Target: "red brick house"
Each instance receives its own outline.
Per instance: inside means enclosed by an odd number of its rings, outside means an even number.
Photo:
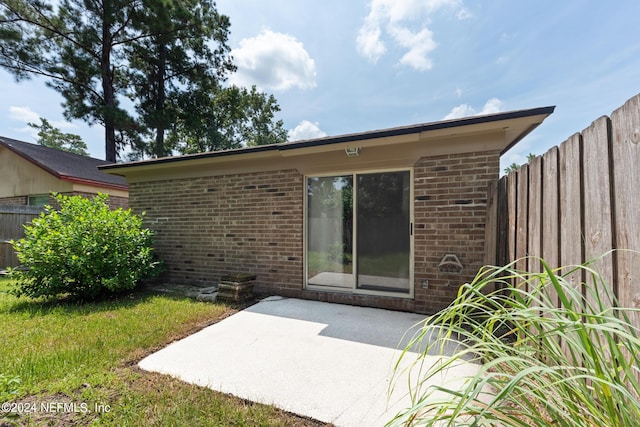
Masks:
[[[157,252],[167,265],[167,280],[177,283],[191,282],[209,284],[226,274],[244,272],[257,274],[257,291],[269,294],[421,312],[433,312],[447,306],[455,296],[459,285],[472,279],[484,262],[488,185],[499,178],[499,156],[534,129],[554,111],[552,106],[295,142],[157,159],[99,167],[105,172],[124,176],[129,184],[129,204],[135,212],[146,212],[147,225],[156,231]]]

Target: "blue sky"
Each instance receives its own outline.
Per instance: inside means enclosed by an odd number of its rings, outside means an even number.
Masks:
[[[511,0],[472,1],[466,0],[322,0],[218,0],[218,11],[231,17],[230,45],[238,68],[230,83],[249,86],[253,84],[276,97],[282,109],[277,118],[282,119],[292,140],[372,130],[485,113],[556,105],[556,111],[550,118],[503,157],[503,165],[525,162],[527,153],[541,154],[640,92],[640,36],[637,30],[640,3],[636,0],[591,1]],[[81,121],[64,122],[60,96],[40,80],[17,83],[4,71],[0,71],[0,135],[31,141],[35,140],[25,122],[43,116],[65,131],[82,135],[94,157],[104,158],[103,131],[98,126],[90,128]]]

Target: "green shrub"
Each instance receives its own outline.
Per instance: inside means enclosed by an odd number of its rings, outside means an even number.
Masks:
[[[68,294],[85,299],[93,299],[111,293],[132,289],[144,278],[152,276],[158,272],[158,263],[154,259],[152,248],[153,232],[142,227],[142,218],[122,209],[110,210],[107,204],[108,196],[101,193],[92,199],[76,196],[66,196],[54,194],[59,210],[46,205],[44,212],[25,227],[25,237],[11,243],[23,268],[11,270],[10,274],[17,279],[14,294],[32,297],[51,296]]]
[[[570,269],[552,269],[542,260],[543,273],[531,273],[514,270],[510,267],[485,267],[472,283],[462,286],[456,299],[447,309],[427,320],[424,326],[409,344],[396,365],[397,373],[407,371],[400,368],[402,359],[407,359],[410,348],[425,348],[410,366],[419,373],[410,383],[412,406],[398,414],[388,425],[456,426],[461,425],[486,426],[637,426],[640,419],[640,332],[629,319],[640,312],[636,309],[621,308],[607,283],[586,264],[573,268],[582,270],[589,281],[575,287],[558,272]],[[467,362],[476,363],[477,373],[460,381],[440,383],[441,374],[459,371],[458,365]],[[444,349],[452,341],[464,343],[455,355],[446,355]],[[427,355],[440,354],[439,363],[434,363]]]

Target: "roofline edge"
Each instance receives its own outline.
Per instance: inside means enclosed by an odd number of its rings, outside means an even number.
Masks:
[[[260,146],[244,147],[237,149],[204,152],[188,155],[181,155],[123,163],[116,163],[98,166],[98,169],[106,172],[110,171],[154,164],[164,164],[184,161],[192,159],[202,159],[238,155],[238,154],[274,151],[286,151],[295,149],[321,146],[361,140],[396,136],[435,130],[452,128],[541,115],[550,116],[557,106],[548,106],[490,114],[465,117],[457,119],[445,120],[405,126],[348,134],[291,142],[287,142]],[[501,155],[526,136],[541,123],[533,124],[533,125],[520,135],[506,149],[502,151]]]

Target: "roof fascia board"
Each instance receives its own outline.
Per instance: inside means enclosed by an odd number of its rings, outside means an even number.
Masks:
[[[90,186],[120,190],[128,190],[128,185],[123,185],[113,184],[84,179],[80,178],[61,175],[59,179],[70,182],[76,184],[88,185]]]
[[[326,145],[347,142],[358,142],[363,140],[417,133],[436,131],[440,130],[446,133],[455,128],[467,128],[474,125],[488,124],[496,122],[535,116],[541,116],[545,117],[551,114],[555,107],[542,107],[526,110],[518,110],[509,112],[475,116],[416,125],[386,129],[346,135],[294,142],[290,142],[282,144],[279,149],[284,150],[290,150],[298,148],[304,148],[321,145]]]
[[[407,142],[417,139],[430,139],[440,137],[476,133],[485,130],[495,130],[498,122],[505,122],[503,128],[520,121],[527,122],[526,130],[519,134],[518,140],[524,137],[554,111],[555,107],[551,106],[471,117],[381,130],[301,141],[251,147],[222,151],[218,151],[140,161],[136,162],[99,166],[98,169],[117,175],[125,175],[151,167],[161,169],[172,169],[180,164],[187,162],[192,165],[203,163],[210,164],[225,161],[234,156],[237,161],[256,158],[262,155],[267,158],[326,151],[334,151],[350,146],[365,146]],[[118,174],[118,170],[123,170],[122,174]],[[514,144],[510,144],[503,152]]]

